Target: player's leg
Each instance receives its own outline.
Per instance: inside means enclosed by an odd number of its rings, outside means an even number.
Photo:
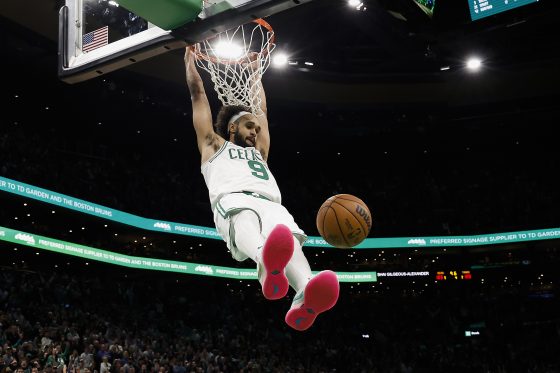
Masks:
[[[247,257],[256,262],[259,262],[260,250],[264,244],[265,240],[261,233],[261,224],[258,216],[253,210],[244,210],[230,217],[230,223],[233,227],[234,238],[233,238],[235,247],[231,249],[240,251],[243,255],[233,255],[242,258]]]
[[[312,277],[311,269],[308,261],[303,252],[302,247],[298,239],[294,236],[294,252],[292,257],[286,268],[286,274],[290,284],[297,294],[297,292],[304,288],[309,281]]]
[[[289,283],[285,273],[285,268],[292,256],[294,248],[294,240],[290,229],[284,225],[279,224],[271,231],[265,241],[261,233],[261,225],[258,214],[251,210],[244,210],[231,217],[231,223],[234,229],[234,235],[235,249],[252,259],[257,263],[258,274],[262,287],[263,295],[269,300],[279,299],[285,296],[289,287]]]

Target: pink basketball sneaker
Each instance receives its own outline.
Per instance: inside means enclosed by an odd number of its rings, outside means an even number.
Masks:
[[[285,273],[285,268],[293,255],[294,249],[294,238],[289,228],[279,223],[271,232],[266,241],[261,254],[261,258],[262,266],[258,264],[258,274],[262,287],[263,296],[270,300],[276,300],[282,298],[286,295],[289,288],[289,283]]]
[[[319,314],[328,310],[336,304],[339,296],[339,283],[336,275],[333,271],[327,270],[319,273],[310,280],[303,291],[300,290],[294,297],[291,308],[286,315],[285,320],[288,325],[297,330],[303,331],[312,326],[316,318]]]

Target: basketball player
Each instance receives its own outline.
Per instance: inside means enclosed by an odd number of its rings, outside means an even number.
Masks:
[[[201,170],[208,188],[211,205],[217,230],[225,242],[234,259],[241,261],[251,258],[257,265],[257,271],[264,297],[270,300],[283,299],[291,285],[296,292],[292,305],[285,318],[287,324],[297,330],[307,330],[313,323],[317,315],[333,307],[339,296],[339,284],[335,273],[327,270],[313,276],[308,262],[302,251],[302,246],[307,237],[281,203],[281,195],[275,179],[267,165],[270,144],[265,93],[262,85],[260,92],[262,115],[255,116],[247,106],[225,106],[221,108],[213,125],[211,110],[201,78],[196,68],[192,51],[188,47],[185,54],[186,78],[191,97],[193,113],[193,123],[201,156]]]

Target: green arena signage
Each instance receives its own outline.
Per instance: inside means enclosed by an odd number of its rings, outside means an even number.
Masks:
[[[0,177],[0,190],[37,200],[46,203],[88,214],[101,218],[143,229],[173,234],[199,237],[211,239],[221,239],[215,228],[145,218],[100,205],[6,178]],[[537,230],[495,233],[471,236],[416,237],[367,238],[354,249],[373,249],[414,247],[418,248],[435,247],[477,246],[554,239],[560,238],[560,228],[550,228]],[[304,246],[317,247],[332,248],[321,236],[310,236]]]
[[[186,274],[228,278],[242,280],[257,280],[257,274],[256,269],[245,269],[217,266],[206,264],[174,261],[143,257],[131,256],[50,238],[7,228],[0,226],[0,240],[40,250],[44,250],[78,257],[88,260],[92,260],[136,269],[174,272]],[[336,272],[340,282],[377,282],[376,272]],[[319,271],[313,271],[314,275]]]

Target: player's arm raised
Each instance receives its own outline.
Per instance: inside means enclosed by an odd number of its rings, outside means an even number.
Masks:
[[[186,79],[191,98],[193,114],[193,123],[197,138],[197,142],[201,157],[202,164],[211,157],[219,148],[223,144],[225,140],[215,133],[212,123],[212,115],[209,103],[207,98],[202,80],[194,62],[195,56],[191,49],[187,46],[184,58],[186,71]]]
[[[249,67],[252,71],[248,83],[252,84],[251,89],[255,90],[260,101],[260,107],[262,114],[257,116],[260,127],[260,132],[258,133],[256,146],[266,162],[268,157],[270,145],[270,136],[267,115],[267,104],[265,92],[262,83],[262,77],[260,67],[261,60],[256,52],[253,52],[248,55]],[[258,83],[253,84],[254,80]]]
[[[261,81],[259,81],[260,88],[259,95],[261,103],[260,107],[264,115],[257,116],[261,129],[259,134],[257,137],[257,142],[256,147],[259,151],[263,157],[266,162],[269,154],[270,142],[270,136],[267,115],[267,107],[265,91]]]

